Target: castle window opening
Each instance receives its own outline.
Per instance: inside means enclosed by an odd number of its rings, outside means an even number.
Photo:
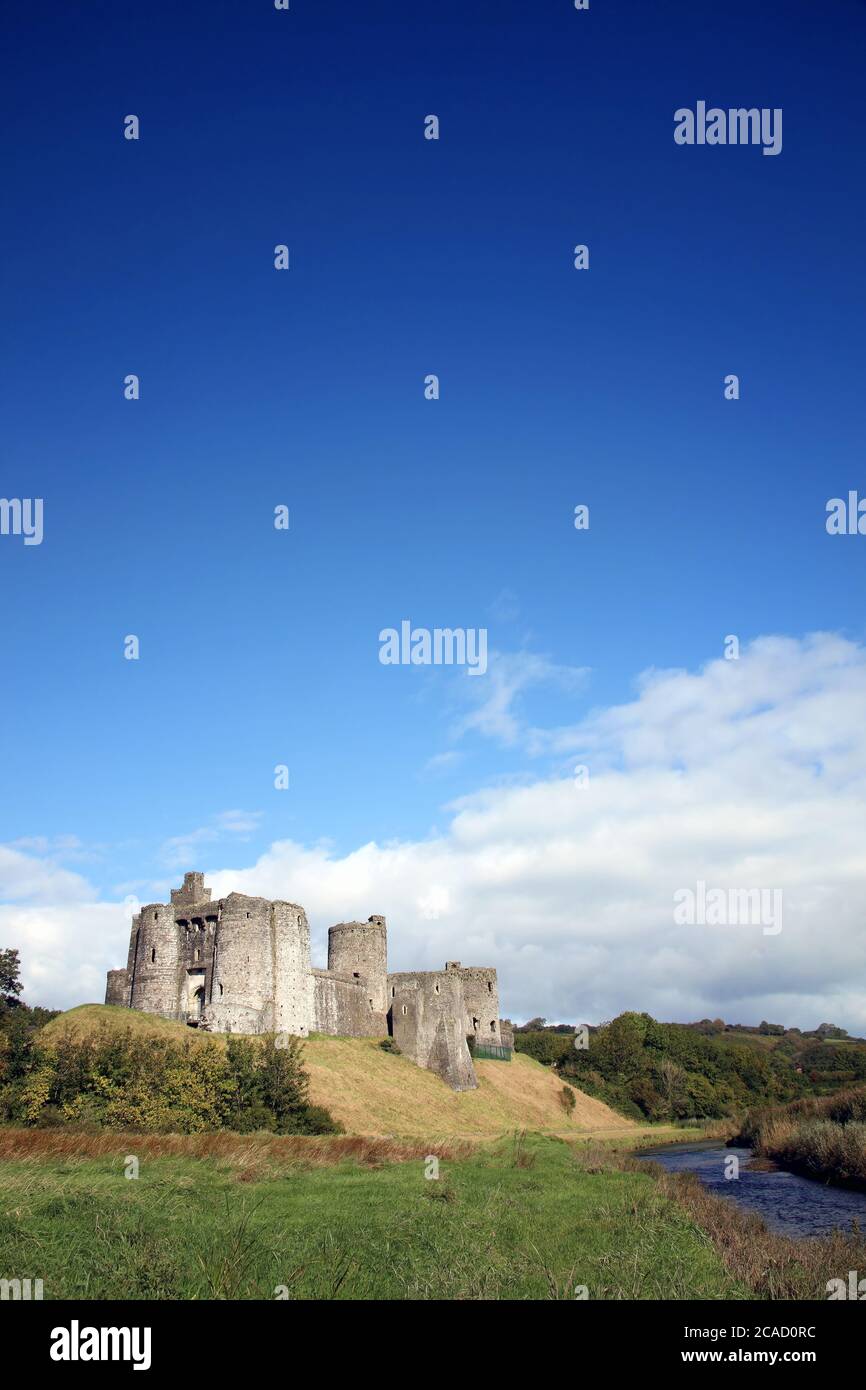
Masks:
[[[496,1024],[495,1020],[491,1020],[490,1025],[491,1032],[495,1033],[496,1029]]]
[[[394,998],[395,996],[395,991],[396,993],[395,987],[392,986],[391,993],[391,997]]]
[[[440,994],[440,987],[438,983],[436,983],[434,987],[434,990],[436,994]]]
[[[488,992],[492,992],[492,983],[493,982],[489,981],[487,982]]]
[[[200,959],[200,951],[197,947],[194,952],[194,959],[197,963]]]
[[[477,1033],[479,1025],[479,1020],[477,1017],[473,1017],[472,1022],[473,1026],[473,1030]]]
[[[402,1014],[405,1015],[407,1014],[407,1007],[404,1003],[404,1005],[402,1005]]]
[[[152,946],[151,955],[151,962],[154,963],[156,962],[156,948]]]

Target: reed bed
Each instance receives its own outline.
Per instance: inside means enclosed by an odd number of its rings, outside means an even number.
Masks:
[[[436,1155],[441,1159],[467,1158],[475,1148],[468,1140],[418,1140],[389,1137],[348,1136],[276,1136],[270,1133],[239,1135],[224,1131],[193,1135],[102,1132],[91,1133],[0,1127],[0,1161],[52,1161],[117,1157],[119,1161],[129,1154],[153,1159],[166,1158],[214,1159],[233,1167],[246,1168],[267,1164],[271,1168],[326,1167],[347,1162],[373,1167]]]

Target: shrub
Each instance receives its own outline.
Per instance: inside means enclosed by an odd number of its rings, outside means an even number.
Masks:
[[[343,1132],[326,1110],[308,1104],[308,1082],[300,1040],[292,1037],[233,1038],[223,1047],[214,1039],[182,1040],[148,1037],[102,1028],[97,1034],[77,1039],[67,1034],[45,1044],[30,1038],[12,1066],[8,1044],[1,1051],[6,1082],[0,1086],[0,1119],[42,1128],[66,1125],[78,1129],[126,1129],[146,1133],[204,1133],[229,1128],[245,1134],[258,1130],[305,1134]]]
[[[866,1087],[838,1093],[834,1096],[805,1098],[784,1106],[767,1107],[750,1111],[743,1122],[740,1137],[754,1148],[756,1154],[812,1176],[858,1186],[866,1186]]]
[[[276,1115],[262,1102],[256,1101],[245,1108],[234,1113],[227,1127],[236,1133],[245,1134],[261,1131],[268,1131],[275,1132],[277,1127]]]
[[[344,1127],[332,1117],[329,1111],[324,1107],[316,1105],[308,1105],[294,1113],[289,1122],[292,1127],[288,1128],[281,1127],[279,1132],[284,1133],[318,1135],[334,1135],[346,1133]]]

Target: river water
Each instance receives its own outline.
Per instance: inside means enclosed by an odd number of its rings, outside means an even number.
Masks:
[[[641,1151],[634,1156],[655,1162],[671,1172],[691,1171],[697,1174],[704,1185],[716,1195],[736,1202],[760,1215],[770,1230],[786,1235],[800,1237],[826,1234],[837,1228],[850,1233],[855,1221],[866,1233],[866,1193],[831,1186],[782,1170],[767,1172],[749,1170],[748,1165],[751,1149],[733,1146],[726,1148],[712,1140],[701,1143],[677,1145]],[[734,1180],[725,1180],[725,1162],[733,1155],[739,1159],[739,1177]]]

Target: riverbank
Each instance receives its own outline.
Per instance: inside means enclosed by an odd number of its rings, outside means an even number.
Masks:
[[[756,1156],[806,1177],[866,1192],[866,1088],[853,1088],[833,1096],[799,1101],[789,1105],[756,1109],[747,1115],[735,1140],[752,1148]]]
[[[755,1159],[748,1148],[712,1140],[694,1144],[670,1146],[641,1151],[636,1155],[639,1159],[657,1164],[669,1173],[689,1172],[695,1174],[709,1192],[738,1208],[752,1212],[763,1220],[770,1232],[799,1239],[828,1235],[837,1229],[847,1232],[866,1230],[866,1194],[799,1175],[761,1158]]]
[[[660,1193],[677,1205],[707,1240],[731,1275],[747,1287],[750,1299],[826,1300],[829,1280],[846,1277],[849,1270],[866,1268],[866,1236],[839,1232],[808,1238],[796,1238],[771,1231],[761,1216],[709,1191],[694,1172],[670,1172],[649,1158],[634,1157],[636,1145],[629,1152],[623,1144],[577,1144],[577,1159],[587,1172],[603,1174],[612,1170],[649,1172]]]
[[[747,1299],[751,1290],[648,1171],[618,1163],[603,1144],[604,1165],[587,1164],[583,1147],[549,1137],[517,1133],[478,1147],[440,1145],[438,1166],[429,1159],[437,1149],[365,1148],[353,1154],[346,1138],[283,1141],[273,1136],[101,1136],[97,1155],[88,1136],[65,1135],[61,1153],[54,1135],[25,1131],[26,1147],[7,1156],[0,1196],[0,1267],[6,1277],[41,1277],[46,1299],[270,1299],[282,1287],[291,1299],[567,1300]]]
[[[485,1144],[384,1142],[341,1137],[84,1135],[29,1130],[7,1133],[0,1196],[0,1265],[5,1277],[40,1277],[47,1299],[270,1299],[282,1287],[292,1299],[519,1299],[678,1300],[825,1299],[827,1281],[866,1267],[866,1240],[838,1236],[806,1241],[770,1235],[763,1222],[704,1190],[698,1180],[671,1174],[629,1152],[623,1137],[585,1141],[516,1133]],[[630,1142],[659,1144],[659,1131]]]

